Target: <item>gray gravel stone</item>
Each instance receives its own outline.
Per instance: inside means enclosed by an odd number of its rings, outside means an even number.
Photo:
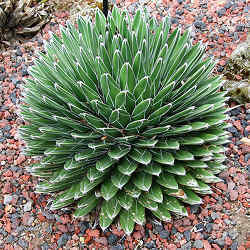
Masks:
[[[233,242],[231,246],[231,250],[237,250],[238,248],[238,242],[236,241],[234,242]]]
[[[212,212],[211,215],[212,219],[214,220],[218,218],[219,218],[218,214],[214,212]]]
[[[28,201],[24,206],[24,212],[26,212],[31,211],[32,207],[33,201]]]
[[[191,231],[189,230],[185,230],[187,231],[183,231],[185,232],[183,233],[185,238],[186,238],[187,241],[190,241],[191,237]]]
[[[209,233],[212,231],[213,227],[213,223],[207,223],[205,227],[206,227],[206,231]]]
[[[164,230],[159,233],[159,234],[162,239],[166,239],[169,238],[170,233],[168,231]]]
[[[49,248],[49,246],[47,242],[43,243],[40,247],[41,247],[41,250],[48,250]]]
[[[8,243],[13,243],[15,241],[15,237],[12,235],[8,235],[8,237],[7,237],[5,242]]]
[[[193,247],[198,248],[203,248],[203,244],[202,240],[195,240],[194,245],[193,243]]]
[[[65,245],[69,239],[70,238],[68,234],[64,233],[58,240],[57,243],[59,248],[60,247],[61,247]]]
[[[217,239],[219,240],[215,240],[215,243],[222,248],[224,247],[225,243],[223,239]]]
[[[22,247],[23,249],[27,249],[28,247],[28,242],[22,239],[19,239],[18,241],[18,245]]]
[[[235,230],[230,230],[228,233],[229,237],[233,240],[235,240],[237,238],[238,234],[239,233]]]
[[[13,198],[13,196],[11,195],[4,195],[4,205],[6,205],[10,204]]]
[[[191,242],[187,242],[186,244],[181,247],[181,250],[191,250]]]

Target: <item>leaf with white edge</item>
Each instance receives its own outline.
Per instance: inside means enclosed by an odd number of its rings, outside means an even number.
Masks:
[[[205,162],[197,160],[193,160],[195,161],[189,161],[185,162],[185,165],[192,168],[207,168],[208,166]]]
[[[155,162],[150,162],[152,163],[148,166],[141,166],[140,168],[145,172],[152,175],[159,176],[162,171],[162,169],[161,165]]]
[[[142,119],[140,120],[132,121],[127,125],[126,130],[134,132],[139,132],[139,129],[143,126],[146,121],[146,119]]]
[[[154,201],[147,198],[145,194],[142,194],[139,198],[139,200],[138,200],[141,205],[146,208],[152,211],[157,211],[158,207],[158,206],[157,202]]]
[[[123,186],[129,181],[130,177],[130,176],[122,174],[122,173],[117,170],[115,170],[111,177],[111,182],[112,180],[113,185],[120,189],[122,189]]]
[[[174,155],[174,158],[181,161],[192,160],[194,160],[194,157],[190,152],[182,150],[177,151]]]
[[[142,99],[144,93],[147,89],[147,87],[149,84],[149,78],[150,77],[146,76],[145,77],[139,80],[134,89],[133,93],[135,97],[136,100],[140,99],[138,98]]]
[[[82,193],[82,194],[86,194],[91,190],[93,189],[99,184],[103,181],[103,177],[100,178],[92,182],[89,181],[87,177],[84,177],[80,184],[80,189]]]
[[[75,217],[79,217],[84,216],[91,212],[97,205],[99,201],[100,200],[96,199],[92,201],[87,203],[86,204],[85,206],[81,205],[80,207],[75,210],[74,215]],[[81,199],[80,202],[81,204]]]
[[[160,151],[153,151],[153,160],[156,162],[166,165],[174,165],[174,159],[173,155],[169,152],[162,150],[158,150]]]
[[[204,169],[198,168],[197,168],[192,172],[195,177],[195,178],[200,179],[206,183],[211,183],[220,182],[221,180],[221,179],[217,177],[208,171]]]
[[[102,172],[98,170],[93,166],[91,168],[90,166],[87,172],[87,175],[86,175],[90,182],[92,182],[104,176],[105,172]]]
[[[144,147],[148,148],[147,147],[151,148],[155,147],[156,143],[157,145],[158,140],[148,139],[146,140],[138,140],[135,145],[135,146],[140,147]]]
[[[122,90],[128,90],[132,93],[136,83],[136,79],[132,68],[130,64],[129,63],[125,63],[121,68],[120,73],[120,86]]]
[[[134,201],[131,208],[130,208],[129,212],[131,213],[132,217],[132,218],[137,224],[142,225],[145,223],[145,208],[136,200],[134,200]]]
[[[129,195],[127,194],[123,191],[121,191],[118,195],[119,198],[118,201],[122,208],[126,209],[124,210],[129,210],[131,207],[133,203],[133,198]]]
[[[182,134],[192,131],[192,127],[189,125],[184,125],[180,127],[171,127],[171,129],[165,133],[167,134],[165,135],[175,135]]]
[[[119,160],[120,159],[129,153],[130,149],[130,147],[124,147],[118,146],[112,149],[108,152],[108,156],[115,160]]]
[[[130,176],[137,168],[138,167],[137,163],[130,159],[126,157],[122,159],[120,163],[119,161],[118,167],[117,165],[119,171],[123,174],[126,175]]]
[[[215,141],[219,138],[215,135],[206,133],[201,133],[200,132],[199,137],[205,141],[206,142]]]
[[[180,163],[181,162],[176,162],[173,166],[169,166],[164,168],[164,172],[165,171],[172,173],[176,175],[185,175],[186,173],[186,171],[184,167],[184,164]]]
[[[196,191],[197,193],[202,192],[202,193],[206,192],[207,194],[211,194],[212,192],[211,188],[207,184],[200,180],[197,180],[197,182],[199,186],[200,187],[192,187],[192,190]]]
[[[161,186],[156,183],[153,183],[148,193],[146,193],[146,196],[147,198],[159,203],[162,203],[163,199],[162,189]]]
[[[163,204],[158,204],[158,210],[156,211],[152,211],[153,214],[158,218],[163,221],[167,222],[171,221],[171,216],[165,205],[166,204],[161,203]]]
[[[181,200],[185,203],[192,205],[199,205],[203,203],[201,198],[197,195],[191,190],[186,188],[183,188],[184,191],[187,197],[184,199],[181,198]]]
[[[144,100],[140,102],[140,103],[136,105],[132,113],[132,119],[135,120],[145,119],[146,115],[146,113],[148,109],[150,106],[152,99],[149,98],[149,99]]]
[[[130,181],[129,183],[124,186],[124,189],[125,193],[134,198],[138,198],[140,196],[141,192],[141,190],[134,185],[133,182]]]
[[[180,146],[179,142],[175,139],[169,138],[171,139],[165,139],[165,141],[161,141],[161,140],[156,144],[155,148],[164,149],[171,149],[178,150]]]
[[[184,137],[179,139],[180,144],[183,145],[200,145],[204,143],[205,141],[202,139],[198,137],[190,136],[186,136]]]
[[[190,124],[192,127],[192,131],[198,131],[204,129],[206,129],[210,126],[206,123],[202,122],[193,122]]]
[[[105,212],[109,218],[113,220],[119,213],[121,209],[121,206],[119,202],[117,197],[116,196],[114,197],[108,201],[105,201],[104,199],[102,206],[103,207]]]
[[[169,211],[182,215],[183,210],[183,206],[181,206],[181,205],[175,197],[165,195],[164,197],[164,201],[163,203]],[[187,216],[187,213],[184,215]]]
[[[156,182],[161,185],[167,188],[174,189],[178,189],[178,183],[177,183],[174,175],[169,173],[164,172],[162,173],[161,173],[159,177],[156,178]]]
[[[179,198],[183,198],[185,199],[187,197],[184,191],[182,190],[184,189],[176,189],[178,190],[174,189],[170,189],[166,188],[168,189],[163,189],[163,192],[168,195],[171,196]]]
[[[148,165],[151,161],[152,160],[152,156],[150,152],[147,150],[135,148],[128,154],[130,155],[127,155],[135,161],[144,165]]]
[[[199,186],[195,178],[189,173],[188,173],[184,176],[177,176],[176,179],[177,177],[177,182],[182,185],[190,187],[199,187]]]
[[[132,215],[130,210],[127,211],[123,209],[120,214],[120,224],[122,228],[127,235],[130,235],[133,231],[135,223],[133,219],[132,220]]]
[[[104,171],[109,168],[117,162],[117,161],[113,159],[108,156],[104,156],[104,157],[96,162],[96,169],[100,171]]]
[[[151,128],[142,133],[142,135],[147,137],[150,136],[154,136],[158,134],[163,134],[169,130],[170,128],[170,126],[163,126],[165,127],[161,127]]]
[[[141,190],[146,191],[148,191],[150,189],[152,182],[152,175],[148,174],[144,172],[139,172],[134,176],[133,181],[134,185]]]
[[[113,219],[110,218],[107,214],[107,208],[106,210],[107,205],[106,208],[104,204],[101,208],[101,210],[99,216],[99,224],[101,228],[103,231],[110,226],[113,220]]]
[[[102,182],[101,189],[101,194],[103,198],[107,201],[114,197],[118,191],[119,189],[115,186],[113,184],[110,180],[106,180],[103,184]]]
[[[93,192],[90,192],[86,194],[77,202],[77,207],[79,208],[83,208],[88,206],[88,204],[95,202],[97,199],[98,201],[98,199]]]
[[[187,149],[190,150],[191,153],[196,157],[202,157],[211,156],[213,155],[207,147],[203,146],[192,146]]]
[[[170,102],[169,104],[167,104],[158,109],[152,113],[151,113],[149,117],[148,116],[149,121],[152,121],[159,122],[162,116],[166,115],[170,109],[171,109],[172,105]]]

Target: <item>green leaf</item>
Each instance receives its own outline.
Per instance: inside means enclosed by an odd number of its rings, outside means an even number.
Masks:
[[[101,194],[103,198],[107,201],[108,201],[115,196],[119,189],[115,186],[113,184],[110,180],[106,180],[103,184],[102,182],[101,189]]]
[[[128,156],[133,159],[133,160],[142,164],[147,165],[151,162],[152,157],[151,153],[147,150],[135,148],[136,149],[134,149],[130,152]]]
[[[132,218],[137,224],[142,225],[144,224],[145,220],[145,210],[143,206],[136,200],[135,199],[132,205],[132,206],[129,211],[131,214]]]
[[[177,176],[176,179],[177,177],[177,182],[182,185],[190,187],[197,187],[199,186],[195,178],[189,173],[188,173],[184,176]]]
[[[123,191],[121,191],[118,195],[119,198],[118,201],[122,208],[123,207],[125,210],[129,210],[131,207],[133,203],[133,198],[129,195],[127,194]]]
[[[194,160],[194,157],[190,152],[182,150],[180,150],[176,152],[174,156],[175,158],[176,159],[181,161],[190,160]]]
[[[167,104],[161,107],[155,111],[148,117],[149,121],[155,120],[159,122],[162,116],[166,115],[170,109],[171,109],[172,105],[170,102],[169,104]]]
[[[99,184],[103,181],[103,178],[100,178],[92,182],[89,181],[87,177],[84,177],[80,184],[80,186],[81,184],[80,189],[83,194],[87,194],[89,191],[93,189]]]
[[[220,182],[221,180],[221,179],[215,176],[207,170],[201,168],[197,168],[192,171],[194,172],[192,172],[195,178],[203,180],[206,183],[211,183]]]
[[[199,137],[205,141],[206,142],[215,141],[219,138],[215,135],[214,135],[206,133],[201,133],[200,132]]]
[[[188,136],[184,136],[186,137],[180,138],[179,142],[183,145],[200,145],[204,143],[205,141],[202,139],[198,137]]]
[[[155,146],[157,144],[158,140],[148,139],[146,140],[138,140],[136,144],[135,145],[135,146],[140,147],[144,147],[148,148],[147,147],[151,148]]]
[[[105,173],[97,170],[95,167],[89,167],[88,171],[87,172],[87,178],[88,178],[90,182],[92,182],[99,179],[99,178],[103,177]]]
[[[108,216],[106,207],[103,205],[100,212],[99,217],[99,224],[101,228],[103,231],[107,228],[109,227],[113,220],[114,219],[112,219]]]
[[[148,174],[144,172],[138,172],[133,179],[133,182],[135,186],[141,190],[146,191],[148,191],[150,189],[152,182],[152,175]]]
[[[120,189],[122,189],[123,186],[129,181],[130,177],[130,176],[122,174],[122,173],[117,170],[114,170],[116,171],[112,174],[111,178],[111,182],[112,180],[113,185]]]
[[[133,231],[135,223],[133,219],[132,220],[132,215],[130,210],[128,211],[127,211],[123,209],[120,214],[120,223],[122,228],[126,234],[130,235]]]
[[[138,167],[137,163],[136,163],[130,159],[126,157],[124,158],[123,158],[117,167],[118,167],[118,169],[122,174],[130,176],[137,168]]]
[[[160,150],[158,151],[153,151],[153,160],[159,163],[166,165],[174,165],[174,158],[172,154],[166,151]]]
[[[79,207],[75,210],[74,215],[75,217],[79,217],[84,216],[91,212],[97,205],[99,201],[97,198],[90,201],[86,202],[86,198],[84,196],[79,202]]]
[[[178,214],[187,216],[188,215],[187,212],[183,214],[183,209],[184,207],[180,205],[180,204],[176,198],[174,197],[168,196],[164,196],[164,203],[162,203],[166,206],[166,210],[167,208],[168,210]]]
[[[174,175],[170,173],[162,172],[164,173],[161,173],[159,177],[156,178],[156,182],[161,185],[167,188],[174,189],[178,189],[178,183],[177,183]]]
[[[129,153],[130,149],[131,148],[127,147],[117,146],[117,147],[112,149],[108,152],[108,156],[115,160],[119,160],[120,159]]]
[[[152,99],[148,98],[150,99],[147,99],[142,101],[137,105],[135,107],[132,113],[132,119],[135,120],[145,119],[146,113],[151,103]]]
[[[146,119],[143,119],[139,120],[133,121],[128,124],[126,128],[127,131],[130,131],[134,133],[139,133],[139,129],[143,126],[146,121]]]
[[[163,192],[168,195],[171,196],[179,198],[183,198],[186,199],[187,197],[184,191],[182,190],[184,189],[176,189],[178,190],[174,189],[164,189]]]
[[[192,191],[186,188],[184,188],[184,191],[187,197],[184,199],[181,198],[182,201],[188,204],[193,205],[197,205],[202,204],[202,199],[198,196]]]
[[[104,156],[104,157],[96,162],[96,169],[100,171],[104,171],[109,168],[116,163],[116,160],[113,159],[108,156]]]
[[[185,162],[185,165],[192,168],[207,168],[208,166],[205,162],[196,160],[192,161],[189,161]]]
[[[150,77],[146,76],[145,77],[139,80],[134,89],[133,94],[134,95],[136,100],[140,100],[144,99],[143,97],[145,92],[146,92],[149,87],[149,78]],[[136,63],[136,57],[134,62]],[[134,65],[133,67],[135,67]],[[139,51],[138,52],[139,54]],[[141,55],[141,52],[140,53]]]
[[[153,214],[158,218],[163,221],[167,222],[171,221],[171,216],[165,205],[166,204],[161,203],[163,204],[158,204],[158,210],[156,211],[152,211]]]
[[[104,210],[108,217],[112,220],[118,215],[121,209],[121,207],[119,201],[117,197],[114,197],[108,201],[105,201],[104,199],[102,206]]]
[[[149,174],[159,176],[162,171],[161,165],[157,163],[153,162],[148,166],[139,167],[144,171],[144,172]]]
[[[134,185],[133,182],[130,181],[129,183],[125,185],[124,189],[126,193],[127,194],[134,198],[138,198],[140,196],[141,192],[141,190]]]
[[[163,134],[169,130],[170,126],[163,126],[165,127],[161,127],[151,128],[142,133],[143,136],[154,136],[158,134]]]
[[[169,166],[164,168],[165,171],[172,173],[176,175],[185,175],[186,173],[186,171],[184,167],[184,164],[177,162],[172,166]]]
[[[163,199],[163,196],[161,186],[156,183],[153,183],[149,191],[146,195],[147,198],[159,203],[162,203]]]
[[[134,88],[136,84],[136,79],[132,68],[130,64],[129,63],[125,63],[121,68],[120,73],[120,86],[122,90],[129,90],[132,94],[134,89]]]
[[[179,142],[177,140],[173,139],[169,138],[171,139],[165,139],[165,141],[160,141],[157,143],[155,148],[164,149],[171,149],[178,150],[180,146]]]
[[[139,201],[140,204],[144,207],[148,209],[153,211],[157,211],[158,207],[158,206],[157,202],[151,200],[147,198],[145,194],[144,194],[140,196],[138,201]]]

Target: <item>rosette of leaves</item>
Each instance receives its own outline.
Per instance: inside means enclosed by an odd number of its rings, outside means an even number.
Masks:
[[[0,41],[9,41],[18,36],[31,36],[36,34],[49,20],[50,16],[51,6],[47,5],[45,0],[39,4],[35,5],[33,0],[0,0]]]
[[[115,7],[106,20],[102,12],[97,12],[94,25],[90,20],[79,17],[77,29],[69,22],[66,27],[61,27],[61,39],[52,33],[50,42],[46,46],[46,54],[41,53],[37,61],[30,71],[33,78],[26,80],[25,103],[21,108],[21,113],[27,124],[20,129],[21,136],[27,143],[26,153],[31,156],[44,156],[40,163],[32,165],[27,169],[35,176],[41,177],[45,180],[37,186],[36,191],[42,193],[50,193],[59,192],[50,209],[59,209],[77,203],[74,216],[84,216],[96,208],[100,209],[99,222],[102,229],[107,228],[115,218],[119,218],[120,224],[126,233],[131,233],[135,223],[141,224],[145,223],[145,209],[163,221],[168,221],[172,214],[188,215],[184,204],[201,204],[202,200],[199,195],[209,194],[212,192],[208,184],[220,181],[215,175],[225,169],[224,163],[223,146],[227,141],[225,126],[226,113],[224,92],[217,92],[221,85],[221,78],[210,76],[215,63],[210,58],[204,59],[204,47],[199,43],[192,46],[189,31],[181,33],[179,27],[170,34],[170,24],[166,17],[161,23],[139,10],[132,20],[126,12],[121,12]]]

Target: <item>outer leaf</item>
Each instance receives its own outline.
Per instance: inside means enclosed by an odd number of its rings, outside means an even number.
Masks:
[[[121,226],[125,233],[129,235],[130,234],[131,234],[134,228],[134,224],[135,224],[134,220],[132,219],[132,215],[130,210],[126,211],[127,210],[122,210],[120,214],[120,222]]]
[[[114,197],[108,201],[103,201],[103,202],[102,206],[104,210],[103,210],[108,217],[112,220],[119,214],[121,207],[117,197]]]
[[[133,159],[133,160],[142,164],[147,165],[151,162],[152,157],[151,153],[147,150],[135,148],[136,149],[134,149],[129,153],[129,157]]]
[[[130,176],[137,168],[137,163],[136,163],[130,159],[126,157],[122,159],[118,166],[118,169],[122,174]]]
[[[167,188],[174,189],[178,189],[178,184],[175,179],[174,175],[173,175],[169,173],[164,172],[162,173],[161,173],[159,177],[156,178],[156,182],[161,185]]]
[[[111,175],[111,180],[114,186],[115,186],[120,189],[129,181],[130,177],[130,176],[122,174],[122,173],[117,170],[116,170],[112,176]]]
[[[137,224],[143,225],[145,221],[145,210],[143,206],[136,200],[135,200],[132,206],[129,211],[130,211],[132,218]]]
[[[148,191],[150,189],[152,182],[152,175],[148,174],[144,172],[141,172],[137,173],[133,180],[134,185],[138,188],[144,191]]]
[[[155,151],[153,152],[154,156],[153,155],[153,160],[159,163],[166,165],[174,165],[174,158],[172,154],[166,151],[160,150],[159,151]]]
[[[106,180],[101,186],[101,194],[103,198],[107,201],[111,199],[111,198],[115,196],[119,189],[115,186],[108,180]]]

